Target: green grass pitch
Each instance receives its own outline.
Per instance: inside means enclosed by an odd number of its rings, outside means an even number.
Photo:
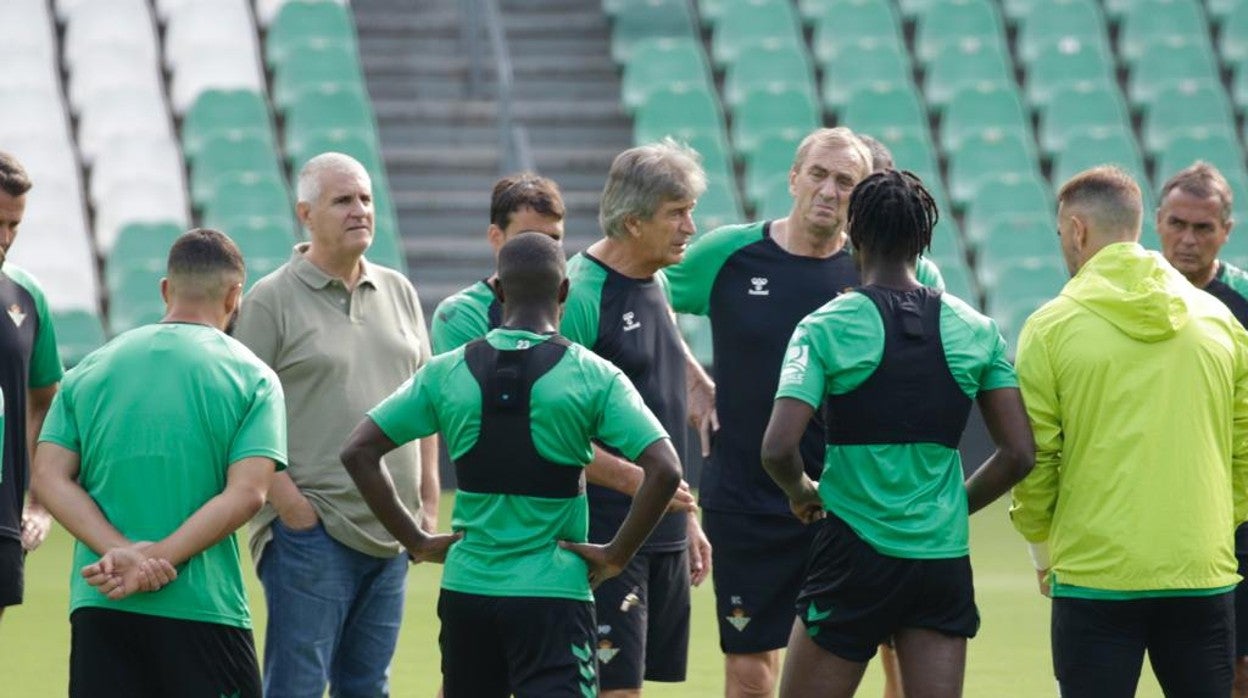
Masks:
[[[1056,695],[1048,651],[1048,601],[1039,595],[1022,541],[1008,523],[1004,501],[972,517],[972,556],[982,625],[979,636],[970,642],[965,695],[969,697],[1049,698]],[[67,609],[71,540],[63,530],[57,528],[43,547],[27,558],[26,603],[8,610],[0,622],[0,676],[4,677],[3,695],[41,698],[66,694],[69,641]],[[431,697],[440,681],[435,607],[440,569],[432,564],[412,567],[401,637],[392,668],[392,695]],[[723,696],[722,660],[719,651],[710,581],[695,591],[688,681],[682,684],[647,684],[645,695],[658,698]],[[257,643],[262,645],[265,617],[262,591],[249,567],[248,580],[255,618]],[[857,695],[881,696],[879,670],[871,666]],[[1162,696],[1146,665],[1138,696]],[[447,495],[442,508],[444,527],[449,519],[451,495]]]

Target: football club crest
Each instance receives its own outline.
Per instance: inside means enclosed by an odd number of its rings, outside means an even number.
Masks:
[[[27,316],[22,310],[21,306],[15,303],[9,306],[7,310],[9,316],[17,327],[21,327],[21,326]]]

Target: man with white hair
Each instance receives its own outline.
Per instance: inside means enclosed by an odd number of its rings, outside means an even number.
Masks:
[[[263,664],[264,692],[268,697],[322,695],[328,682],[334,695],[388,695],[388,667],[396,645],[405,589],[407,559],[398,543],[373,516],[336,455],[361,416],[406,381],[431,355],[423,314],[414,288],[402,274],[370,263],[363,257],[375,234],[370,176],[356,160],[336,152],[314,156],[299,172],[296,213],[310,240],[297,245],[289,262],[257,282],[244,299],[235,335],[277,373],[286,395],[290,467],[274,479],[266,505],[253,521],[251,546],[269,608]],[[437,506],[437,442],[433,436],[391,451],[384,459],[402,503],[431,529]]]

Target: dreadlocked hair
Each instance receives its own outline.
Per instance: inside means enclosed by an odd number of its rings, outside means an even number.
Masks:
[[[934,227],[939,218],[936,202],[917,176],[909,171],[886,170],[869,175],[852,190],[848,208],[849,238],[855,248],[866,249],[885,258],[913,260],[930,247]]]

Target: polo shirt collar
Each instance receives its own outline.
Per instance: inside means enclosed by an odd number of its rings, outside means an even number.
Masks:
[[[290,263],[292,270],[297,277],[311,288],[321,290],[337,279],[329,275],[308,260],[304,254],[311,244],[307,242],[302,242],[295,245]],[[357,286],[366,284],[375,288],[375,283],[372,264],[362,257],[361,262],[361,275]]]

